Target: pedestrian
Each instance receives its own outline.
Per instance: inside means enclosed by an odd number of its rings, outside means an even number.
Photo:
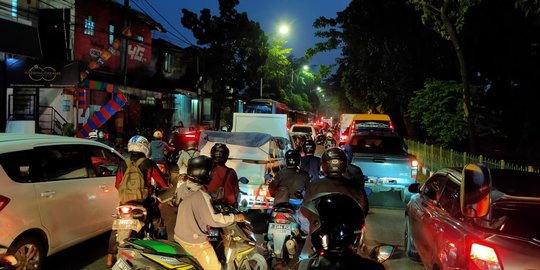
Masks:
[[[179,204],[174,234],[174,239],[190,254],[194,257],[205,270],[218,270],[222,268],[212,245],[208,240],[208,227],[226,227],[235,223],[245,221],[243,214],[233,215],[234,214],[224,215],[220,213],[215,213],[212,204],[212,199],[209,193],[205,189],[205,185],[209,184],[210,180],[210,174],[213,164],[212,159],[203,155],[199,156],[189,160],[188,164],[186,181],[183,181],[178,189],[178,197],[183,201]]]
[[[181,150],[179,156],[177,164],[179,169],[179,173],[180,175],[185,174],[187,173],[187,169],[188,161],[193,158],[199,156],[200,154],[196,145],[197,143],[194,141],[188,141],[186,144],[186,148],[185,150]]]
[[[274,197],[274,206],[278,205],[281,203],[288,203],[290,199],[299,199],[297,195],[298,192],[303,192],[309,182],[310,177],[306,171],[299,169],[300,159],[300,153],[296,150],[288,150],[285,155],[286,167],[279,171],[269,185],[268,189],[272,197]]]
[[[211,149],[211,156],[214,163],[214,166],[211,172],[211,178],[210,182],[207,186],[207,190],[211,193],[216,202],[223,202],[236,207],[239,194],[240,193],[238,177],[235,170],[226,166],[229,155],[229,150],[225,143],[216,143]]]
[[[308,139],[303,143],[302,148],[305,156],[301,158],[300,163],[300,168],[308,173],[310,177],[310,181],[318,180],[320,177],[320,158],[314,155],[316,149],[316,145],[314,141],[310,139]]]
[[[159,203],[155,197],[156,189],[166,189],[168,188],[163,175],[154,161],[148,158],[150,144],[146,138],[139,135],[135,135],[129,140],[128,145],[129,158],[126,160],[122,160],[116,173],[115,187],[119,190],[124,178],[124,174],[128,167],[127,162],[133,162],[137,164],[144,179],[144,186],[148,192],[142,203],[147,211],[148,222],[152,222],[154,231],[154,235],[161,239],[167,239],[167,232],[159,210]],[[110,236],[108,254],[106,260],[106,264],[109,268],[113,266],[117,250],[116,235],[116,231],[112,231]]]

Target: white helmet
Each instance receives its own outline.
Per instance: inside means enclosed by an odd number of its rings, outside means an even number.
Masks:
[[[100,140],[105,139],[106,136],[104,135],[106,135],[104,131],[103,130],[99,130],[97,133],[97,135]]]
[[[128,145],[128,152],[139,152],[144,153],[148,158],[148,155],[150,144],[148,140],[144,137],[139,135],[135,135],[129,140]]]
[[[96,140],[98,137],[98,132],[94,130],[88,133],[89,139],[94,140]]]

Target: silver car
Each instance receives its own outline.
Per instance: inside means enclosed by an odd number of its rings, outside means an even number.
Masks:
[[[451,168],[440,170],[428,179],[420,189],[418,183],[410,186],[409,191],[415,193],[408,204],[405,213],[405,246],[407,255],[414,259],[421,259],[427,269],[490,269],[494,270],[511,269],[540,269],[540,174],[508,170],[489,170],[485,166],[469,164],[463,170]]]

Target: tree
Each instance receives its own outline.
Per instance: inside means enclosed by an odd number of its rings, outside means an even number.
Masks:
[[[240,0],[219,0],[219,16],[212,16],[209,9],[202,9],[199,16],[186,9],[182,9],[183,15],[181,21],[182,25],[193,32],[198,44],[203,46],[204,60],[206,64],[203,72],[204,78],[212,84],[213,91],[215,128],[218,128],[221,118],[221,113],[228,96],[236,96],[242,91],[255,91],[261,76],[261,67],[265,62],[268,51],[268,40],[258,23],[251,21],[246,13],[240,13],[235,9]]]

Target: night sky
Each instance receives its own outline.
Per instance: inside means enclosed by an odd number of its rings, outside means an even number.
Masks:
[[[286,46],[293,49],[292,53],[297,57],[303,56],[305,51],[319,41],[314,35],[315,29],[311,26],[317,17],[324,16],[330,18],[336,18],[336,12],[344,10],[351,0],[241,0],[237,10],[241,12],[247,12],[249,19],[260,23],[263,30],[268,36],[277,35],[279,25],[283,23],[288,24],[290,29],[289,33],[286,37],[287,42]],[[190,43],[197,44],[191,33],[180,24],[181,14],[181,9],[185,8],[197,14],[204,8],[210,8],[213,15],[218,15],[218,0],[130,0],[130,7],[140,10],[149,15],[164,26],[169,33],[163,34],[154,33],[154,37],[168,40],[181,47],[190,46],[185,42],[180,40],[186,37]],[[333,63],[335,58],[339,56],[339,51],[330,53],[320,53],[311,60],[312,65]],[[122,3],[124,1],[116,0]]]

